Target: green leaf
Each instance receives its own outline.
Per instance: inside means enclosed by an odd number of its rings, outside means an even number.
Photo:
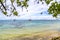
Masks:
[[[54,0],[46,0],[44,1],[48,4],[52,1]]]
[[[19,1],[20,0],[16,0],[17,4]]]
[[[24,0],[26,2],[30,0]]]
[[[17,6],[21,6],[21,2],[17,2]]]
[[[49,14],[53,14],[53,17],[57,17],[58,14],[60,14],[60,4],[57,3],[59,2],[56,2],[52,3],[52,4],[49,8],[49,10],[48,8]]]
[[[57,17],[58,14],[56,12],[54,15],[53,13],[53,17]]]
[[[48,4],[52,1],[54,0],[46,0],[45,1],[46,3],[47,4]],[[44,0],[40,0],[41,2],[44,1]]]
[[[3,12],[4,15],[7,15],[7,12]]]
[[[27,2],[22,2],[24,8],[25,6],[27,9],[28,5]]]
[[[40,0],[41,2],[43,1],[41,0]]]
[[[12,13],[16,16],[18,16],[18,12],[16,11]]]
[[[21,6],[21,4],[20,0],[16,0],[17,6]]]
[[[15,0],[9,0],[13,3]]]
[[[0,2],[4,2],[4,0],[0,0]]]

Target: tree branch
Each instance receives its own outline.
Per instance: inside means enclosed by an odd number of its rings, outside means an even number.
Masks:
[[[1,0],[0,2],[1,4],[5,10],[6,12],[6,8],[2,2]]]

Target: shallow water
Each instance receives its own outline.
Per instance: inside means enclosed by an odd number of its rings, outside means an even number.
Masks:
[[[4,34],[13,33],[18,34],[22,33],[20,34],[26,33],[30,33],[42,31],[47,30],[59,30],[60,28],[60,21],[58,20],[34,20],[30,21],[26,20],[14,20],[16,21],[10,20],[0,20],[0,34]]]

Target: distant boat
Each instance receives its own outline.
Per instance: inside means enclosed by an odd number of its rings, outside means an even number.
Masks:
[[[29,21],[32,21],[30,18]]]

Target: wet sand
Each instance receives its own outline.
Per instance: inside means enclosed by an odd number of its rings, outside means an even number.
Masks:
[[[52,40],[52,38],[59,37],[60,37],[60,32],[58,31],[53,30],[55,31],[50,30],[48,31],[49,30],[45,31],[37,32],[33,33],[23,34],[7,34],[3,35],[3,36],[2,35],[0,35],[0,40]],[[4,38],[2,37],[4,36],[5,37]]]

